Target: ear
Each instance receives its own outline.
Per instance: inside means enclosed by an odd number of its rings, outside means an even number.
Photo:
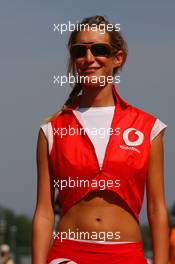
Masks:
[[[116,67],[120,67],[124,59],[124,54],[122,50],[118,50],[114,55],[113,57],[114,67],[115,68]]]

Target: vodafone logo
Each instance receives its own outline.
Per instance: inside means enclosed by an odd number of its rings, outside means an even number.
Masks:
[[[126,129],[123,133],[123,139],[126,145],[131,146],[138,146],[142,144],[144,139],[144,134],[140,131],[134,128],[130,128]],[[136,136],[137,134],[137,139],[135,141],[131,141],[129,140],[129,136],[132,131],[133,134],[133,131]]]

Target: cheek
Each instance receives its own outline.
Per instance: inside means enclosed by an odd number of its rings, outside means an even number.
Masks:
[[[76,60],[74,63],[74,64],[77,69],[80,68],[83,63],[82,64],[82,60]]]
[[[113,66],[112,62],[108,59],[106,58],[102,58],[104,59],[99,60],[99,62],[98,62],[101,67],[102,67],[101,70],[106,73],[109,74],[113,71]]]
[[[99,65],[107,67],[109,63],[109,59],[105,57],[97,57],[96,59],[96,63],[100,64]]]
[[[113,66],[113,60],[110,58],[102,57],[100,57],[96,59],[97,63],[102,66],[104,66],[104,68],[109,69],[111,69]]]
[[[75,66],[78,73],[82,71],[81,70],[85,65],[86,64],[83,59],[79,58],[81,59],[77,59],[74,63]]]

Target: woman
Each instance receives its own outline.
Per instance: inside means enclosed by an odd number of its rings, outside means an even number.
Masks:
[[[112,81],[125,62],[127,55],[127,46],[120,32],[116,31],[115,27],[111,28],[110,24],[104,17],[96,16],[82,20],[81,25],[87,25],[84,29],[77,27],[70,37],[68,45],[70,56],[68,72],[79,77],[68,99],[60,111],[48,119],[46,123],[42,124],[38,137],[37,153],[38,185],[37,203],[33,221],[33,252],[32,256],[33,264],[58,263],[94,263],[143,264],[147,263],[143,252],[141,234],[138,218],[143,199],[145,185],[147,189],[147,202],[148,216],[152,237],[154,260],[154,264],[168,264],[168,224],[163,183],[163,135],[166,125],[157,118],[131,105],[121,98]],[[53,195],[55,186],[59,191],[59,201],[61,209],[61,217],[53,243],[50,249],[50,238],[54,223]],[[102,29],[105,24],[105,31],[102,35]],[[108,132],[102,135],[102,131]]]

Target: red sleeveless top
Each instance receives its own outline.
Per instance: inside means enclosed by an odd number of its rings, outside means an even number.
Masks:
[[[137,221],[139,222],[139,214],[143,200],[148,167],[148,161],[151,143],[152,139],[162,130],[167,126],[154,116],[136,107],[131,105],[121,98],[113,83],[112,88],[116,103],[110,130],[109,131],[110,135],[106,149],[102,167],[100,168],[94,147],[87,133],[79,130],[83,128],[74,111],[79,105],[81,99],[81,95],[78,96],[73,106],[69,107],[65,112],[59,115],[53,120],[46,124],[41,125],[48,140],[49,152],[49,157],[51,166],[53,181],[53,185],[59,189],[59,197],[61,209],[61,216],[65,214],[69,209],[79,201],[90,191],[100,189],[99,183],[105,183],[105,189],[113,191],[117,195],[124,201]]]

